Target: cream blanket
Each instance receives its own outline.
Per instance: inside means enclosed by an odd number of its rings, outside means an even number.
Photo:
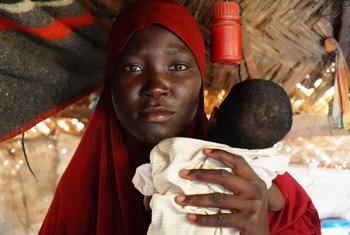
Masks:
[[[250,164],[252,168],[257,174],[266,184],[268,189],[271,185],[271,181],[279,174],[283,174],[286,170],[289,162],[289,158],[279,153],[273,148],[258,150],[252,150],[240,149],[217,143],[188,138],[175,137],[161,141],[151,152],[150,161],[152,163],[142,165],[137,168],[133,181],[136,188],[143,194],[147,196],[153,196],[150,205],[152,209],[152,221],[147,234],[152,235],[158,234],[161,235],[178,235],[183,234],[190,235],[217,234],[226,235],[239,234],[234,228],[224,228],[204,227],[196,226],[188,222],[186,217],[187,213],[207,214],[228,213],[227,211],[216,208],[201,208],[189,206],[181,207],[175,201],[175,197],[179,194],[204,194],[216,192],[233,194],[221,186],[213,184],[190,181],[179,177],[179,171],[182,169],[224,169],[232,173],[232,169],[215,160],[206,157],[203,153],[203,148],[214,148],[221,149],[242,156]]]

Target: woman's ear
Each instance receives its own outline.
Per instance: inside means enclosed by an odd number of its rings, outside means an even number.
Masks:
[[[210,118],[208,122],[208,135],[210,138],[216,126],[218,117],[218,113],[219,109],[216,107],[215,106],[211,114]]]

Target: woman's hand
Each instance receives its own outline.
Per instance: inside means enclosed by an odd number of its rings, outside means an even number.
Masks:
[[[229,153],[225,151],[216,149],[204,149],[204,154],[211,158],[221,162],[226,165],[232,168],[234,173],[223,170],[193,169],[194,170],[180,170],[180,177],[193,181],[198,181],[217,184],[222,186],[234,193],[234,195],[217,193],[197,195],[178,195],[175,202],[183,206],[188,205],[200,207],[214,207],[224,209],[229,209],[233,213],[210,215],[188,214],[189,221],[197,225],[219,227],[233,227],[240,231],[243,235],[258,234],[270,234],[268,222],[268,202],[266,185],[256,174],[244,159],[243,157]]]

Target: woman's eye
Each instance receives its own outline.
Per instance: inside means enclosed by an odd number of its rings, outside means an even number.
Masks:
[[[142,68],[138,65],[126,65],[128,66],[124,66],[124,70],[130,72],[135,72],[142,71]]]
[[[176,64],[174,65],[173,65],[169,68],[170,70],[181,71],[185,70],[189,67],[183,64]]]

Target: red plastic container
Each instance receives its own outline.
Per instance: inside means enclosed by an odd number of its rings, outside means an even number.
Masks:
[[[236,64],[240,64],[242,60],[242,44],[241,21],[241,17],[239,13],[239,7],[238,3],[234,2],[218,2],[213,5],[212,17],[212,21],[210,45],[210,61],[214,63]]]

